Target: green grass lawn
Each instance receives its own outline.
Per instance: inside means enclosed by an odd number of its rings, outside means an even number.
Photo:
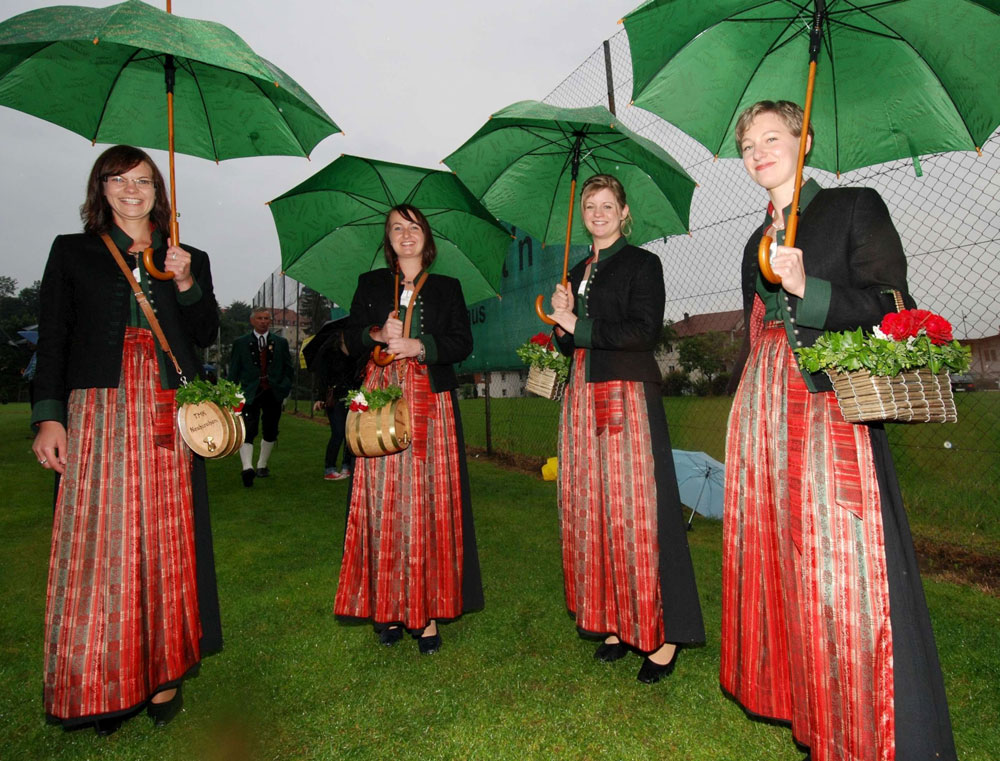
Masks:
[[[0,759],[194,759],[521,759],[643,759],[799,761],[787,729],[752,722],[720,694],[717,684],[721,524],[697,518],[690,538],[709,639],[705,647],[682,652],[677,671],[665,682],[649,687],[634,680],[640,661],[633,656],[608,666],[592,659],[594,644],[579,639],[564,609],[554,484],[471,459],[470,470],[487,608],[442,628],[443,650],[433,657],[421,657],[410,638],[391,649],[379,647],[369,627],[337,623],[331,613],[344,527],[347,484],[321,480],[326,428],[306,420],[284,417],[280,444],[271,461],[272,477],[247,490],[240,485],[238,459],[209,463],[212,512],[226,648],[203,663],[200,675],[185,685],[185,711],[165,730],[155,730],[144,716],[129,722],[116,735],[102,740],[88,730],[69,733],[45,724],[41,704],[42,623],[51,516],[51,476],[33,463],[25,406],[0,406],[0,472],[6,499],[0,518],[0,605],[0,715],[3,731]],[[925,584],[939,644],[960,757],[965,761],[988,761],[1000,757],[1000,600],[964,587],[930,581]],[[543,427],[533,409],[531,424]]]
[[[957,393],[958,424],[886,424],[913,533],[927,538],[947,541],[1000,556],[1000,434],[1000,392]],[[559,403],[535,397],[491,400],[492,448],[540,458],[556,455]],[[664,397],[664,404],[674,449],[704,451],[721,462],[725,460],[725,433],[732,397]],[[470,399],[460,402],[469,445],[485,448],[485,399]]]

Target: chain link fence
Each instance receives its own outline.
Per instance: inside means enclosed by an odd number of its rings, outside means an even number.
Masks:
[[[1000,476],[1000,235],[999,212],[1000,133],[993,134],[981,153],[951,153],[921,157],[922,175],[910,160],[854,171],[842,177],[807,168],[807,174],[824,186],[863,185],[876,189],[886,201],[908,255],[910,289],[919,306],[943,315],[953,323],[956,337],[973,345],[974,359],[970,382],[976,391],[957,393],[959,424],[889,425],[890,437],[907,499],[919,498],[920,484],[944,471],[956,475],[957,498],[986,499],[993,505]],[[718,314],[742,309],[738,278],[743,245],[763,216],[763,192],[748,178],[739,159],[716,160],[707,150],[655,115],[629,105],[632,78],[627,36],[623,30],[602,45],[544,100],[560,107],[609,106],[627,127],[664,147],[698,182],[691,213],[691,233],[645,244],[662,258],[666,289],[665,320],[679,322],[689,315]],[[666,403],[675,448],[706,449],[721,459],[729,409],[729,397],[698,403]],[[502,451],[505,440],[517,440],[516,430],[530,424],[535,435],[548,436],[518,414],[517,405],[493,403],[485,433],[492,436],[493,447]],[[479,404],[467,409],[470,442],[477,443]],[[538,451],[556,452],[554,424],[549,438],[536,443]],[[633,215],[641,215],[643,209],[632,207]]]

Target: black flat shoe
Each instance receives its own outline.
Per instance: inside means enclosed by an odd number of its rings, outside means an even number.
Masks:
[[[178,687],[173,697],[168,701],[157,703],[150,701],[147,706],[147,712],[156,727],[163,727],[170,723],[180,711],[183,705],[183,700],[180,686]]]
[[[266,478],[270,476],[269,469],[268,467],[258,467],[256,470],[256,477],[261,478]]]
[[[248,469],[242,470],[241,474],[242,482],[245,487],[252,487],[256,476],[255,472],[252,468]]]
[[[387,647],[392,646],[399,642],[402,639],[403,631],[402,627],[396,626],[386,628],[378,632],[380,644]]]
[[[439,651],[442,643],[440,633],[435,633],[434,635],[428,636],[423,636],[418,638],[418,646],[420,654],[425,655],[430,655]]]
[[[615,643],[604,643],[600,644],[594,653],[594,658],[605,663],[611,663],[623,658],[627,655],[629,650],[628,646],[621,642]]]
[[[637,676],[638,681],[648,684],[653,684],[668,676],[674,671],[680,649],[676,648],[672,658],[669,662],[663,665],[656,664],[647,657],[645,657]]]
[[[122,724],[122,718],[112,718],[110,719],[96,720],[94,723],[94,728],[95,734],[102,737],[106,737],[111,735],[118,731]]]

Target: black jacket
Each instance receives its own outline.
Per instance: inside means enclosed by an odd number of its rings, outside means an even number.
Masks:
[[[555,338],[562,353],[571,355],[576,347],[589,349],[587,360],[587,381],[592,382],[619,380],[660,383],[661,375],[653,353],[661,333],[665,298],[662,266],[657,256],[643,249],[628,244],[623,237],[603,252],[592,270],[588,292],[586,316],[581,315],[578,288],[586,269],[587,259],[577,263],[568,274],[574,295],[574,311],[578,316],[575,333]]]
[[[53,420],[65,421],[65,403],[71,389],[118,387],[120,380],[124,335],[134,297],[128,282],[99,236],[82,233],[58,236],[53,243],[41,283],[38,355],[32,421]],[[196,283],[186,292],[180,293],[173,282],[150,279],[148,296],[170,346],[188,380],[199,376],[202,364],[194,348],[208,346],[215,340],[219,321],[208,256],[200,250],[184,245],[191,256],[191,271]],[[163,356],[157,343],[161,374],[168,388],[176,388],[180,381],[169,359]],[[131,239],[116,227],[111,233],[121,252],[126,251]],[[154,262],[161,270],[164,266],[166,245],[160,245],[154,251]]]
[[[907,307],[914,305],[907,289],[905,256],[900,239],[885,205],[878,193],[870,188],[836,188],[818,190],[802,211],[795,246],[803,251],[803,262],[807,280],[804,300],[783,291],[778,295],[784,302],[783,318],[790,347],[811,346],[826,331],[842,331],[878,325],[886,313],[895,311],[892,289],[900,291]],[[749,325],[759,272],[757,250],[764,228],[771,223],[769,217],[754,233],[746,244],[742,264],[742,290],[746,333],[742,350],[733,375],[734,382],[740,377],[749,351]],[[833,388],[825,372],[803,373],[803,377],[812,391],[827,391]]]
[[[426,349],[425,363],[427,364],[431,390],[437,393],[457,388],[457,379],[453,365],[469,356],[473,347],[470,320],[459,280],[443,275],[429,274],[418,296],[418,312],[411,326],[410,337],[420,338]],[[382,326],[388,314],[395,308],[394,275],[386,268],[360,274],[345,332],[345,341],[351,356],[369,353],[376,344],[369,334],[370,328]]]

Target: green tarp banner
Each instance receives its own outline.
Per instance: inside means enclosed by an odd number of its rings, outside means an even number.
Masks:
[[[547,309],[555,284],[561,280],[564,244],[552,245],[543,248],[540,242],[515,228],[510,228],[514,238],[507,253],[500,290],[501,299],[493,298],[468,306],[474,341],[473,354],[455,368],[460,373],[473,373],[491,370],[524,369],[524,365],[515,353],[515,349],[537,333],[550,331],[552,327],[539,320],[535,312],[534,302],[538,294],[544,294]],[[570,252],[570,267],[585,257],[588,250],[586,246],[572,246]]]

